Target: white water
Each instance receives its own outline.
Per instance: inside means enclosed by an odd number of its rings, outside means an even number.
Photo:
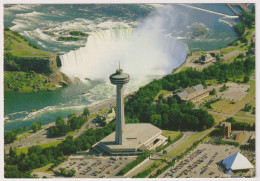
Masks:
[[[172,8],[170,7],[164,9],[165,11],[160,10],[157,15],[148,18],[145,22],[135,29],[111,29],[95,32],[90,35],[85,46],[77,50],[72,51],[60,56],[62,64],[61,71],[71,78],[77,77],[84,81],[85,78],[104,80],[108,80],[109,75],[113,73],[118,68],[119,60],[122,69],[132,77],[140,79],[144,79],[145,75],[164,75],[170,73],[175,68],[185,61],[187,53],[187,46],[180,41],[168,35],[166,29],[173,26],[166,23],[173,22],[174,17],[172,15]]]

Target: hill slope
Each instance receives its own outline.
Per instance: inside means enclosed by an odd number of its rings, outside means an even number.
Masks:
[[[60,63],[59,57],[54,53],[48,52],[41,50],[36,46],[27,40],[18,33],[10,30],[9,28],[5,28],[4,33],[4,91],[10,91],[27,92],[43,90],[54,90],[65,85],[69,85],[70,81],[66,76],[59,71],[58,67]]]

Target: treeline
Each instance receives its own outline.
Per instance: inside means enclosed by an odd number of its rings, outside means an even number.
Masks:
[[[61,36],[56,39],[59,41],[76,41],[81,39],[78,37],[65,36]]]
[[[70,35],[79,36],[88,36],[88,34],[80,31],[70,31],[70,33],[69,31]]]
[[[127,165],[121,170],[117,173],[117,176],[122,176],[124,175],[132,169],[143,161],[147,158],[149,157],[150,153],[147,151],[145,151],[140,155],[133,161]]]
[[[53,90],[55,89],[55,85],[49,80],[49,78],[41,74],[36,73],[32,71],[28,72],[19,72],[16,71],[12,72],[6,72],[4,75],[4,91],[12,91],[25,92],[29,92],[43,90]]]
[[[246,28],[246,27],[251,28],[252,28],[252,27],[255,23],[255,14],[254,10],[253,13],[247,12],[246,12],[243,11],[240,16],[242,21],[239,23],[233,26],[234,27],[236,32],[237,32],[239,38],[237,39],[243,40],[245,39],[243,35],[244,35]]]
[[[236,122],[234,118],[232,117],[228,118],[224,121],[226,122],[230,122],[231,124],[232,131],[233,130],[243,130],[254,131],[255,129],[255,122],[253,126],[249,125],[251,124],[246,123]]]
[[[180,102],[171,96],[167,99],[162,99],[155,103],[154,99],[161,89],[172,91],[180,88],[184,88],[196,85],[200,83],[206,87],[206,80],[216,79],[219,83],[223,83],[245,75],[250,75],[255,68],[255,59],[249,56],[245,61],[235,61],[229,64],[216,64],[209,67],[200,72],[191,68],[176,74],[169,74],[159,80],[155,80],[143,87],[141,87],[137,93],[129,97],[125,107],[126,115],[128,122],[144,122],[151,123],[162,129],[175,130],[202,130],[211,127],[214,123],[213,117],[206,112],[206,111],[195,109],[193,104],[189,102]]]
[[[77,152],[75,151],[87,150],[91,148],[91,146],[113,132],[115,127],[115,122],[111,122],[111,123],[102,128],[88,130],[75,139],[71,136],[69,136],[59,145],[46,148],[42,148],[41,146],[33,146],[29,148],[27,154],[22,153],[18,156],[16,149],[10,148],[9,156],[5,154],[4,158],[5,162],[4,168],[5,172],[4,173],[6,178],[15,178],[30,177],[32,169],[38,168],[46,165],[50,163],[60,163],[60,161],[64,160],[65,156]]]
[[[51,72],[51,68],[49,64],[49,58],[47,57],[22,57],[14,56],[9,52],[5,52],[4,55],[4,70],[7,71],[26,71],[24,72],[34,71],[39,73],[43,73],[47,74]]]
[[[10,28],[8,27],[4,27],[4,31],[8,31],[20,38],[28,43],[28,45],[36,49],[39,49],[39,47],[38,47],[34,44],[30,42],[22,36],[19,32],[10,30]],[[16,41],[21,42],[17,39],[14,40],[18,40]]]
[[[11,130],[7,132],[8,133],[4,135],[4,144],[8,144],[13,142],[17,139],[17,135],[21,132],[27,130],[27,127],[26,126],[16,129]]]
[[[81,128],[84,123],[88,120],[88,117],[90,113],[88,108],[86,107],[84,110],[83,115],[78,116],[74,113],[68,115],[68,120],[66,125],[65,122],[65,121],[61,116],[57,117],[56,121],[55,122],[55,126],[50,127],[48,131],[48,136],[53,137],[57,137],[66,135],[68,132],[76,130]]]
[[[56,120],[55,122],[55,126],[50,127],[48,131],[48,136],[53,137],[58,137],[66,135],[68,132],[73,131],[77,129],[81,128],[81,127],[87,120],[88,119],[82,116],[78,116],[77,118],[77,115],[73,113],[68,116],[68,120],[67,125],[64,120],[60,115]]]

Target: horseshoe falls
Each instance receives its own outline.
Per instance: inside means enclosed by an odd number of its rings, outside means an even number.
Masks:
[[[114,72],[120,62],[122,69],[135,79],[145,79],[147,76],[152,75],[161,76],[170,73],[175,68],[184,62],[188,51],[187,46],[180,41],[170,36],[165,34],[161,31],[156,31],[153,29],[139,28],[141,29],[111,29],[92,33],[88,38],[88,40],[85,46],[62,55],[60,57],[62,64],[60,70],[72,79],[75,78],[80,78],[83,82],[85,78],[93,80],[103,80],[107,81],[110,74]]]

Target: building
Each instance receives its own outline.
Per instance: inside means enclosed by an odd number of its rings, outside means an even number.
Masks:
[[[202,84],[198,84],[198,85],[190,87],[183,89],[179,89],[175,91],[174,92],[174,96],[183,101],[190,101],[195,102],[209,95],[210,90],[204,89],[204,88]]]
[[[200,61],[205,62],[203,63],[208,63],[216,59],[217,58],[212,57],[211,54],[207,53],[208,54],[203,55],[200,57]]]
[[[116,133],[114,132],[103,139],[95,145],[93,147],[96,151],[103,154],[112,155],[133,155],[140,154],[145,150],[149,150],[154,149],[162,144],[168,139],[162,135],[162,130],[156,127],[149,123],[139,123],[135,124],[131,123],[132,124],[126,124],[125,126],[125,130],[124,134],[125,140],[122,144],[117,144],[115,141],[115,135]]]
[[[254,167],[245,156],[244,156],[239,152],[236,153],[230,156],[219,162],[217,163],[224,169],[225,173],[232,174],[237,171],[241,171],[245,170],[246,171],[250,169],[253,169]]]
[[[229,122],[222,122],[221,124],[221,128],[223,133],[223,137],[225,138],[229,138],[231,135],[231,123]]]
[[[101,154],[114,155],[134,155],[141,154],[145,150],[155,149],[157,147],[165,143],[167,139],[166,137],[162,135],[162,130],[149,123],[125,124],[124,108],[123,93],[123,85],[129,82],[130,76],[122,71],[124,70],[120,69],[120,68],[115,71],[117,72],[110,76],[111,83],[117,86],[117,92],[116,121],[116,130],[112,133],[94,145],[93,145],[92,149]]]

